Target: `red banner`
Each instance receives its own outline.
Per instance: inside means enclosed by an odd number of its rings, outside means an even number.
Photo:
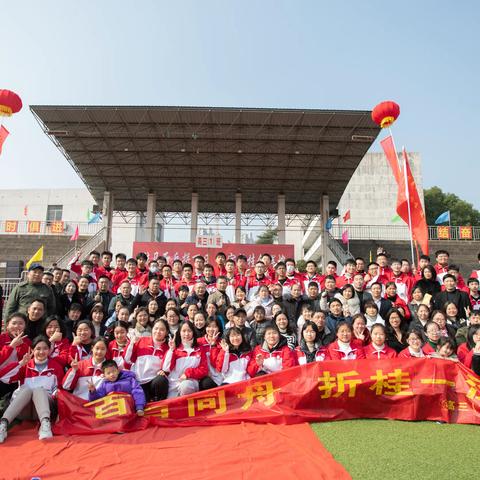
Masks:
[[[87,434],[137,431],[152,426],[193,426],[237,423],[246,421],[258,423],[290,424],[315,421],[328,421],[361,418],[379,418],[405,420],[423,420],[480,424],[480,378],[460,363],[435,359],[397,359],[389,360],[329,361],[312,363],[276,373],[186,396],[148,404],[143,418],[135,416],[130,395],[117,393],[92,402],[87,402],[66,392],[60,392],[58,397],[59,419],[54,429],[56,434]]]
[[[255,263],[263,253],[269,253],[273,258],[272,263],[283,261],[287,258],[294,258],[294,246],[285,244],[246,244],[224,243],[221,249],[215,248],[202,248],[196,247],[195,243],[181,242],[134,242],[133,247],[133,256],[135,257],[138,253],[143,252],[147,254],[149,258],[158,258],[158,256],[163,256],[167,258],[167,261],[170,265],[175,259],[179,259],[184,263],[192,263],[195,256],[200,255],[204,256],[207,262],[214,264],[216,254],[220,251],[224,252],[228,258],[235,259],[238,255],[242,254],[246,256],[250,267],[253,267]]]

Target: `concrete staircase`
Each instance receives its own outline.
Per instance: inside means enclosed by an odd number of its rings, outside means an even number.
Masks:
[[[0,235],[0,263],[11,261],[22,261],[26,263],[39,248],[44,244],[44,257],[43,264],[47,267],[49,267],[67,252],[72,248],[72,242],[70,242],[68,236],[58,235],[10,235]],[[78,245],[84,244],[91,236],[80,236],[78,240]],[[5,276],[5,268],[0,267],[0,278]]]
[[[476,241],[452,241],[442,240],[440,241],[430,240],[429,245],[432,264],[435,260],[435,251],[441,249],[447,250],[450,254],[451,263],[459,265],[462,275],[468,278],[473,268],[478,269],[478,265],[477,256],[480,252],[480,242]],[[356,257],[361,255],[368,263],[371,251],[373,259],[375,259],[377,248],[380,246],[384,248],[391,258],[405,258],[410,259],[411,255],[410,242],[406,241],[391,241],[369,240],[350,240],[350,252]]]

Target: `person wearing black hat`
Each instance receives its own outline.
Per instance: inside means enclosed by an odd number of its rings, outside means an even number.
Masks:
[[[44,268],[40,263],[32,263],[28,269],[27,280],[18,284],[12,291],[8,299],[5,312],[7,318],[12,314],[18,312],[26,314],[29,307],[35,299],[41,299],[45,304],[47,315],[54,315],[56,306],[54,294],[52,288],[42,283],[42,279]]]

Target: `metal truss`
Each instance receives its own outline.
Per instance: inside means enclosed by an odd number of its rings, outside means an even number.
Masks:
[[[272,229],[278,228],[278,216],[275,214],[251,213],[243,213],[241,216],[241,227],[261,226]],[[198,225],[210,225],[231,227],[235,225],[235,213],[217,213],[199,212],[198,217]],[[191,225],[191,212],[157,212],[155,221],[165,226],[183,225],[187,226]],[[319,219],[321,215],[303,214],[286,214],[286,227],[293,226],[306,228],[314,221]],[[140,222],[144,221],[145,211],[114,211],[113,218],[121,218],[126,223],[135,223],[140,217]]]

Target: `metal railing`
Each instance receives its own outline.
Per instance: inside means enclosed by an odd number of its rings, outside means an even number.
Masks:
[[[348,250],[344,250],[344,249],[337,239],[336,239],[328,232],[326,238],[328,247],[331,251],[341,263],[343,265],[349,259],[353,258],[352,254]]]
[[[3,291],[2,296],[5,302],[8,298],[8,297],[15,286],[23,280],[22,278],[0,278],[0,286],[2,287]]]
[[[7,220],[0,220],[0,235],[42,235],[71,236],[75,231],[78,225],[80,236],[89,236],[94,235],[103,228],[102,222],[88,224],[87,222],[57,221],[50,222],[31,220]]]
[[[409,228],[405,225],[393,225],[389,226],[381,225],[333,225],[330,232],[334,239],[341,239],[343,231],[348,230],[348,235],[350,240],[410,240]],[[441,240],[480,241],[480,227],[476,226],[428,226],[429,240]]]
[[[104,239],[104,233],[105,229],[101,228],[95,235],[90,238],[83,244],[77,247],[77,249],[82,251],[82,257],[79,259],[81,260],[92,250],[96,249]],[[57,266],[61,268],[65,268],[68,266],[68,262],[72,259],[76,252],[75,247],[74,247],[69,250],[61,257],[57,261]]]

